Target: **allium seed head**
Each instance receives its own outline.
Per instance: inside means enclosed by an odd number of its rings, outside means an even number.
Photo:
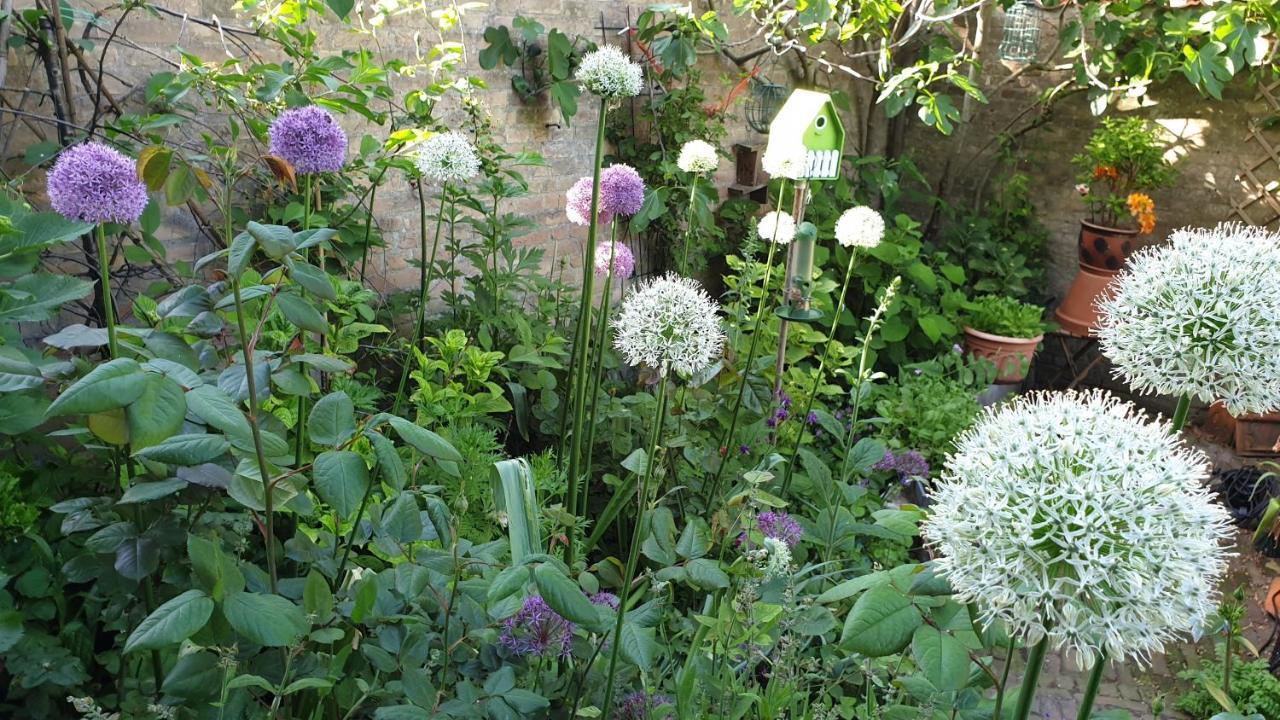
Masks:
[[[438,183],[464,182],[476,176],[480,168],[480,161],[475,148],[465,136],[457,132],[448,132],[435,135],[424,142],[418,150],[415,159],[415,164],[422,175]]]
[[[677,161],[677,166],[684,172],[700,175],[713,172],[718,168],[719,158],[715,147],[703,140],[696,139],[687,142],[682,146]]]
[[[858,247],[869,248],[877,246],[883,239],[885,231],[885,223],[881,215],[871,208],[864,206],[856,206],[845,211],[838,219],[835,228],[835,237],[840,245],[846,247]]]
[[[1143,249],[1130,258],[1127,270],[1120,275],[1110,296],[1100,300],[1099,336],[1104,354],[1116,365],[1116,373],[1136,390],[1180,396],[1189,395],[1205,402],[1221,399],[1232,414],[1267,412],[1280,409],[1280,274],[1280,234],[1235,223],[1225,223],[1211,229],[1184,229],[1173,232],[1168,245]]]
[[[615,346],[630,365],[647,365],[664,373],[669,368],[686,377],[704,370],[720,357],[724,340],[718,315],[719,307],[695,281],[672,273],[645,284],[626,298],[615,324],[616,333]]]
[[[640,94],[644,75],[641,66],[633,62],[617,48],[612,46],[604,46],[584,56],[576,72],[576,77],[585,89],[601,98],[614,99],[633,97]]]
[[[767,242],[771,241],[783,245],[791,243],[794,238],[796,230],[796,224],[792,216],[784,211],[771,211],[758,220],[756,230],[758,237],[762,240]]]
[[[1231,533],[1228,515],[1203,488],[1210,467],[1206,457],[1171,435],[1168,423],[1144,419],[1133,407],[1099,391],[1083,393],[1034,394],[988,410],[975,426],[961,435],[936,487],[930,513],[921,534],[936,553],[938,571],[950,581],[959,602],[975,604],[984,623],[1000,620],[1030,644],[1047,636],[1053,646],[1074,656],[1082,669],[1104,652],[1112,659],[1132,658],[1141,663],[1179,635],[1202,626],[1214,612],[1218,582],[1226,567],[1225,541]]]
[[[109,222],[127,224],[136,221],[144,211],[148,202],[146,186],[138,177],[136,161],[120,152],[101,143],[88,142],[63,149],[47,177],[47,189],[52,209],[69,219],[98,224]]]
[[[318,106],[311,105],[283,111],[271,124],[268,131],[270,153],[287,161],[297,173],[303,175],[338,171],[344,166],[347,146],[347,138],[342,128],[331,114]]]

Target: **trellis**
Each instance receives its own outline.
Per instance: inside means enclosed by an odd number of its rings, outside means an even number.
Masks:
[[[1280,81],[1259,87],[1258,98],[1266,102],[1271,112],[1266,116],[1252,119],[1245,140],[1246,144],[1258,149],[1258,153],[1249,153],[1250,159],[1243,162],[1235,178],[1239,191],[1232,199],[1229,217],[1250,225],[1268,227],[1274,229],[1280,226],[1280,130],[1274,129],[1268,121],[1280,115]]]

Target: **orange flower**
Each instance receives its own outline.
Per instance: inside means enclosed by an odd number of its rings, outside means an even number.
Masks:
[[[1095,167],[1094,174],[1094,180],[1109,179],[1114,180],[1118,178],[1118,171],[1115,167],[1106,165],[1100,165]]]
[[[1130,212],[1133,216],[1137,217],[1144,214],[1154,214],[1154,203],[1151,197],[1145,193],[1135,192],[1129,195],[1127,199],[1127,205]]]
[[[1144,213],[1138,216],[1139,226],[1139,232],[1144,235],[1150,233],[1155,229],[1156,221],[1156,215],[1152,212],[1150,213]]]

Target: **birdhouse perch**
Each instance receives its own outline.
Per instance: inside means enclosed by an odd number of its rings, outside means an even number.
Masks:
[[[807,162],[804,180],[829,180],[840,176],[845,132],[834,102],[829,94],[811,90],[798,89],[793,91],[771,124],[768,145],[770,151],[798,143],[805,148]]]

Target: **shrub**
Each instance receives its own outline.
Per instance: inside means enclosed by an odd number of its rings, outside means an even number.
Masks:
[[[1256,714],[1270,720],[1280,719],[1280,679],[1272,675],[1265,660],[1256,660],[1252,662],[1234,665],[1231,680],[1230,698],[1235,705],[1237,714],[1245,716]],[[1177,700],[1176,708],[1189,715],[1195,720],[1207,720],[1223,712],[1223,707],[1206,686],[1211,683],[1220,692],[1223,677],[1224,663],[1220,657],[1207,662],[1197,669],[1184,671],[1178,675],[1181,679],[1198,681],[1196,686]]]
[[[1046,324],[1042,321],[1043,308],[1008,297],[996,295],[984,295],[970,301],[966,306],[964,321],[970,327],[976,330],[1002,336],[1016,338],[1033,338],[1042,334],[1046,328]]]

